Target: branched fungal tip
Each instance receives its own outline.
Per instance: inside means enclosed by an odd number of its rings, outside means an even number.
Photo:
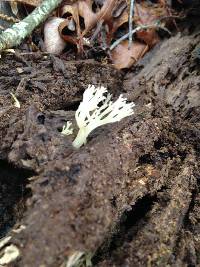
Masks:
[[[73,128],[71,128],[72,124],[70,121],[67,121],[66,125],[63,126],[61,133],[63,135],[71,135],[73,132]]]
[[[120,95],[118,99],[115,102],[111,101],[112,95],[108,93],[106,88],[102,86],[96,87],[93,85],[89,85],[83,95],[83,100],[80,104],[75,114],[76,121],[79,128],[79,131],[73,143],[74,148],[78,148],[85,144],[88,136],[94,129],[102,125],[119,121],[124,118],[133,114],[134,113],[133,108],[136,105],[133,103],[127,103],[127,99]]]

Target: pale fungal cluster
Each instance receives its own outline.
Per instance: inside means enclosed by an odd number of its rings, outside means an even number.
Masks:
[[[133,108],[136,105],[133,103],[127,103],[127,99],[120,95],[118,99],[115,102],[111,101],[112,95],[108,93],[107,89],[104,86],[96,87],[93,85],[89,85],[83,95],[83,100],[80,104],[77,111],[76,110],[75,117],[76,121],[79,128],[78,134],[73,142],[73,146],[76,148],[80,148],[84,144],[86,144],[87,138],[92,131],[98,127],[106,124],[115,122],[119,121],[124,118],[133,114],[134,113]],[[69,132],[70,130],[71,124],[68,124],[68,128],[66,124],[64,131]]]
[[[11,239],[11,236],[9,236],[2,239],[0,239],[0,266],[9,266],[7,265],[14,261],[20,256],[20,252],[18,248],[14,245],[13,244],[9,244]]]
[[[71,122],[67,121],[66,125],[63,125],[62,131],[61,134],[66,135],[71,135],[73,132],[73,128],[71,128],[72,124]]]
[[[13,105],[18,108],[22,107],[21,106],[19,101],[15,95],[11,92],[10,95],[12,96],[14,103]]]

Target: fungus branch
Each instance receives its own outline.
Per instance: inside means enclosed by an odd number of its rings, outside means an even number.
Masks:
[[[111,102],[112,95],[107,93],[107,89],[102,86],[97,88],[93,85],[89,85],[83,96],[83,100],[80,104],[78,109],[75,115],[76,121],[79,128],[78,134],[73,143],[74,148],[78,148],[82,146],[82,145],[86,143],[87,137],[94,129],[105,124],[119,121],[124,118],[133,114],[134,103],[127,103],[125,98],[121,94],[115,102]]]
[[[66,125],[63,126],[61,133],[63,135],[71,135],[73,132],[73,128],[71,128],[72,124],[71,122],[67,121]]]

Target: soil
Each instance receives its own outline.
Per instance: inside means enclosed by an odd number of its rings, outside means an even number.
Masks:
[[[26,53],[19,50],[14,54],[3,54],[0,64],[0,170],[0,212],[1,216],[0,229],[1,238],[7,235],[13,237],[8,243],[16,245],[20,252],[20,256],[8,266],[31,267],[40,266],[44,267],[85,266],[111,267],[156,266],[200,266],[200,192],[199,188],[200,146],[200,57],[199,49],[200,38],[199,17],[194,15],[182,23],[183,31],[163,41],[153,49],[129,71],[117,71],[109,64],[98,62],[93,59],[68,61],[38,52]],[[88,84],[103,85],[116,97],[121,93],[136,104],[135,114],[121,122],[100,127],[89,136],[87,144],[78,150],[73,149],[72,142],[77,132],[74,115]],[[75,131],[70,137],[61,135],[62,127],[68,120],[72,121]],[[21,105],[20,109],[13,106],[11,91],[15,94]],[[79,252],[80,256],[79,262],[75,260]]]

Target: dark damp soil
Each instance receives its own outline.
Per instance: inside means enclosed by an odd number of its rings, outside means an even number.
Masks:
[[[10,243],[16,245],[20,252],[20,256],[8,266],[26,267],[45,266],[49,267],[70,266],[96,266],[100,267],[117,266],[200,266],[200,177],[199,173],[200,161],[199,155],[200,143],[200,66],[199,57],[200,29],[190,22],[192,26],[182,33],[165,40],[151,51],[130,70],[118,72],[110,65],[88,60],[64,61],[57,57],[38,53],[23,53],[18,50],[16,54],[4,54],[0,63],[0,176],[0,236],[12,236]],[[131,101],[135,102],[136,106],[134,115],[118,123],[107,125],[96,130],[91,134],[86,145],[77,151],[71,146],[77,131],[74,115],[88,84],[105,85],[116,98],[121,92]],[[75,129],[73,134],[67,137],[61,135],[62,125],[71,120]],[[20,110],[12,105],[11,91],[17,97],[21,105]],[[10,231],[21,225],[25,227],[20,231]],[[78,253],[86,253],[78,260],[74,260]]]

